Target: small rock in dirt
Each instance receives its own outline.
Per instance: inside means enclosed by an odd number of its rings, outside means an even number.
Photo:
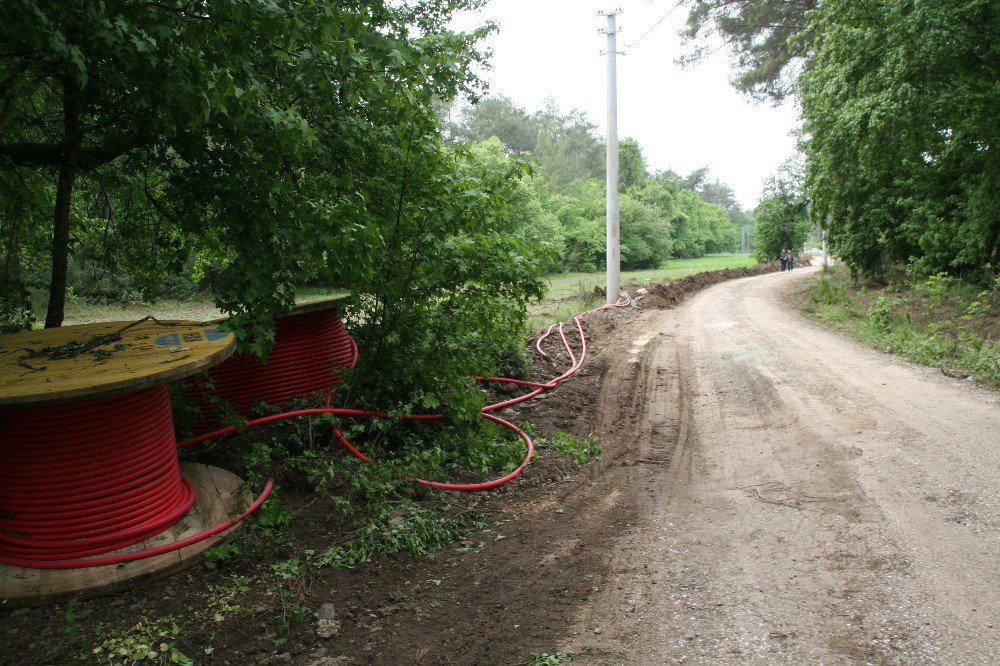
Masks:
[[[203,567],[207,570],[211,571],[215,571],[218,567],[217,563],[213,561],[203,561]]]
[[[343,655],[336,657],[323,657],[317,660],[308,663],[306,666],[353,666],[357,663],[353,658]]]
[[[380,616],[387,616],[397,612],[401,609],[397,604],[390,604],[376,610],[376,614]]]
[[[270,656],[263,662],[269,666],[275,666],[285,664],[292,664],[293,660],[291,654],[288,652],[283,653]]]
[[[317,622],[316,633],[317,638],[325,640],[332,638],[338,635],[341,627],[341,622],[334,620],[320,620]]]
[[[334,603],[325,603],[316,611],[315,615],[316,619],[322,621],[333,621],[336,617],[336,611]]]
[[[406,517],[403,513],[393,513],[390,517],[387,522],[390,528],[397,528],[405,521]]]
[[[603,633],[603,630],[600,628],[595,628],[593,631],[594,634],[599,635]]]

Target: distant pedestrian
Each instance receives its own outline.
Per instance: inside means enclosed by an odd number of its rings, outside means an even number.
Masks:
[[[780,262],[780,270],[783,272],[787,269],[787,249],[782,249],[779,256]]]
[[[795,257],[791,250],[789,249],[786,254],[786,261],[788,270],[791,271],[794,267]]]

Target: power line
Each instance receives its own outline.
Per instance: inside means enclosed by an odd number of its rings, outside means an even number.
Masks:
[[[682,6],[682,2],[678,2],[677,4],[654,24],[642,35],[636,40],[630,44],[625,45],[627,48],[631,48],[640,42],[651,33],[678,9]]]

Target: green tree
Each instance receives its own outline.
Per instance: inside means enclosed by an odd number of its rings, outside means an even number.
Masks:
[[[44,266],[49,249],[45,236],[37,232],[33,221],[43,218],[50,207],[51,200],[48,181],[41,174],[32,172],[16,173],[0,170],[0,333],[19,331],[30,328],[35,321],[28,287],[40,286],[30,277],[40,272]]]
[[[892,0],[878,4],[852,0],[823,4],[812,17],[816,48],[813,63],[800,82],[808,161],[808,183],[815,220],[827,225],[831,249],[850,265],[855,275],[880,276],[893,264],[908,262],[915,272],[929,274],[945,271],[979,280],[991,277],[1000,263],[1000,120],[996,105],[996,81],[1000,79],[1000,16],[989,0],[953,0],[945,3],[922,0]]]
[[[735,58],[734,66],[738,74],[731,82],[734,87],[758,100],[770,100],[778,104],[793,93],[796,75],[810,55],[812,34],[808,30],[810,12],[816,9],[819,0],[683,0],[689,7],[686,30],[682,34],[690,43],[705,35],[716,34],[728,45]],[[697,47],[693,53],[683,58],[681,62],[697,62],[712,51],[708,45]]]
[[[565,230],[567,269],[572,270],[597,270],[606,266],[606,195],[604,183],[594,179],[577,183],[569,194],[558,198],[560,205],[557,215]],[[658,207],[639,197],[626,193],[620,196],[620,223],[621,263],[623,268],[632,269],[656,267],[669,258],[672,245],[670,221]]]
[[[726,184],[716,180],[711,182],[705,182],[699,190],[697,191],[703,201],[718,206],[727,210],[741,210],[734,193],[732,189]]]
[[[709,239],[706,243],[705,248],[706,253],[734,252],[739,244],[739,229],[734,226],[728,213],[725,209],[717,206],[707,205],[703,213],[707,219],[710,235]]]
[[[537,164],[538,174],[556,191],[566,191],[573,183],[594,178],[603,180],[605,176],[605,150],[603,141],[594,134],[596,126],[587,120],[583,112],[576,110],[562,116],[551,101],[545,109],[534,116],[539,126],[539,139],[533,156]]]
[[[520,235],[548,251],[542,268],[548,272],[557,270],[564,247],[564,233],[558,218],[547,206],[549,195],[547,186],[542,179],[534,177],[521,158],[509,156],[499,138],[494,137],[469,147],[470,153],[477,163],[505,173],[520,174],[512,183],[506,199],[508,231]]]
[[[273,318],[293,305],[296,287],[315,277],[364,295],[349,306],[362,355],[345,396],[385,409],[435,409],[446,402],[455,417],[474,418],[483,395],[467,377],[493,373],[518,356],[527,300],[541,294],[540,269],[552,256],[551,242],[526,220],[534,216],[526,166],[493,146],[477,150],[444,146],[437,108],[477,89],[471,66],[483,58],[475,46],[487,28],[464,34],[447,28],[454,11],[478,7],[479,0],[343,3],[320,0],[212,0],[206,5],[110,0],[99,5],[15,0],[0,6],[0,202],[4,278],[22,288],[40,247],[51,244],[53,209],[57,227],[51,263],[65,277],[70,251],[80,263],[108,264],[119,247],[130,248],[125,268],[146,280],[176,269],[174,259],[194,262],[195,270],[214,275],[217,304],[226,312],[242,346],[263,355],[273,342]],[[23,325],[23,293],[3,284],[9,319]],[[53,278],[49,325],[62,320],[62,287]]]
[[[49,196],[50,233],[45,234],[36,210],[3,222],[25,234],[48,235],[51,261],[47,326],[62,322],[71,239],[85,237],[94,219],[106,222],[108,247],[120,238],[145,239],[146,253],[139,273],[160,274],[173,262],[161,260],[169,250],[186,247],[221,263],[227,278],[217,304],[234,315],[243,342],[266,348],[272,316],[290,307],[296,284],[324,269],[323,257],[338,257],[353,244],[344,238],[375,237],[388,211],[400,209],[380,195],[364,199],[365,186],[399,173],[438,133],[433,103],[471,89],[470,63],[482,59],[474,44],[485,32],[455,33],[446,26],[453,12],[479,4],[476,0],[442,3],[432,0],[404,4],[377,1],[360,8],[317,0],[299,3],[264,0],[214,0],[210,7],[111,0],[100,5],[13,0],[0,6],[0,161],[5,187],[31,203]],[[78,192],[103,194],[114,216],[99,218],[73,195]],[[405,198],[409,193],[405,185],[382,190]],[[388,140],[408,150],[386,150]]]
[[[563,264],[567,271],[593,271],[605,266],[605,193],[601,183],[594,180],[589,181],[578,181],[567,193],[553,193],[549,199],[549,208],[556,216],[563,230],[565,245]]]
[[[727,211],[719,206],[704,201],[699,194],[687,188],[703,182],[707,169],[699,169],[686,179],[678,179],[675,174],[661,173],[645,181],[641,187],[633,191],[636,198],[652,205],[658,210],[658,215],[667,221],[671,235],[671,256],[682,258],[696,258],[710,252],[733,251],[738,246],[739,230],[733,226]]]
[[[411,410],[437,410],[446,402],[451,416],[475,419],[484,396],[468,377],[512,370],[500,364],[519,358],[528,299],[542,295],[541,269],[552,253],[551,246],[514,214],[525,209],[520,189],[527,174],[523,161],[495,158],[486,150],[447,149],[431,134],[405,144],[403,133],[396,142],[388,142],[382,149],[400,154],[385,161],[392,166],[380,180],[362,186],[360,193],[376,213],[365,218],[365,225],[345,240],[346,246],[339,256],[353,259],[336,268],[340,283],[365,296],[350,306],[361,354],[350,392],[371,407],[397,406]]]
[[[626,193],[620,197],[621,267],[628,270],[658,267],[669,258],[672,245],[670,222],[657,208]]]
[[[783,249],[790,249],[797,254],[803,247],[811,227],[808,212],[808,204],[803,191],[803,178],[801,164],[795,160],[789,160],[781,169],[778,176],[769,178],[760,202],[754,212],[753,242],[756,252],[757,259],[760,263],[776,260]]]
[[[729,239],[738,239],[741,227],[751,224],[751,219],[749,213],[743,209],[737,200],[734,192],[729,186],[719,180],[707,181],[707,172],[700,185],[696,190],[701,199],[707,203],[723,208],[727,212],[730,228],[724,225],[717,226],[716,241],[720,246],[727,249],[714,251],[729,251],[738,245],[738,240],[731,244]]]
[[[699,193],[707,181],[708,178],[709,166],[703,166],[693,171],[687,176],[682,178],[678,178],[681,187],[692,192]]]
[[[623,192],[627,191],[638,185],[642,184],[648,177],[644,158],[640,147],[637,141],[631,138],[619,141],[619,179],[620,187]]]
[[[536,149],[540,127],[536,118],[534,118],[507,97],[499,96],[483,98],[462,108],[459,120],[449,128],[454,138],[473,143],[485,141],[496,136],[507,150],[520,154],[532,154]]]

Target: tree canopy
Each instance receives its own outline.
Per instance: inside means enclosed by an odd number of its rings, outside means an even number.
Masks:
[[[808,206],[804,191],[804,178],[801,161],[793,159],[785,163],[780,170],[778,175],[769,179],[760,202],[754,211],[753,242],[758,261],[763,262],[775,260],[784,249],[790,249],[796,253],[802,249],[811,227],[808,212]]]
[[[807,136],[808,184],[814,217],[828,226],[830,245],[859,275],[880,276],[893,263],[908,262],[917,273],[934,274],[941,270],[982,280],[995,272],[1000,260],[1000,117],[996,103],[1000,73],[1000,14],[989,0],[893,0],[877,4],[850,0],[822,5],[813,16],[816,50],[811,67],[801,80],[803,114]]]
[[[59,3],[13,0],[0,6],[0,163],[5,200],[31,204],[4,218],[4,238],[16,237],[33,249],[50,236],[51,275],[46,326],[62,321],[68,257],[81,238],[100,228],[108,264],[123,248],[142,247],[144,251],[128,258],[129,266],[152,279],[170,268],[172,255],[190,249],[220,265],[228,275],[218,299],[223,309],[240,318],[267,318],[291,305],[295,284],[321,270],[339,270],[332,258],[360,247],[351,241],[377,232],[375,223],[396,209],[389,192],[406,199],[406,184],[375,193],[367,189],[428,150],[438,132],[432,101],[472,90],[471,63],[482,59],[474,44],[485,32],[456,33],[446,27],[455,10],[476,7],[477,1],[344,4],[323,1],[213,0],[202,3],[147,2]],[[24,260],[37,255],[15,251],[4,261],[6,293],[23,293]],[[40,224],[47,208],[51,225]]]
[[[688,38],[715,31],[732,47],[737,76],[732,85],[758,99],[782,100],[794,92],[802,108],[803,149],[807,159],[804,196],[814,223],[826,227],[831,250],[847,262],[856,277],[882,277],[891,267],[904,265],[916,276],[944,272],[976,281],[990,281],[1000,265],[1000,158],[997,154],[1000,115],[996,103],[1000,73],[1000,13],[990,0],[909,0],[820,2],[816,0],[689,0]],[[775,195],[773,182],[764,200]]]
[[[681,34],[691,43],[709,34],[716,34],[727,44],[734,57],[734,67],[737,73],[731,83],[734,87],[758,100],[770,100],[778,104],[793,93],[796,75],[811,50],[810,34],[807,30],[810,12],[816,8],[819,0],[682,0],[689,8],[686,30]],[[700,45],[681,62],[699,62],[711,50],[708,45]]]
[[[434,408],[446,401],[455,416],[475,416],[483,396],[467,377],[493,374],[518,357],[527,301],[541,293],[540,273],[553,253],[550,242],[513,222],[527,169],[523,162],[445,144],[437,111],[442,103],[479,93],[472,66],[484,58],[476,45],[490,27],[459,33],[447,27],[455,11],[479,7],[481,0],[387,0],[359,4],[314,0],[210,0],[182,3],[111,0],[101,3],[13,0],[0,6],[0,285],[4,328],[31,326],[28,286],[49,286],[47,326],[61,324],[70,268],[127,275],[130,287],[152,293],[178,270],[209,282],[242,347],[264,355],[273,341],[273,319],[293,306],[296,289],[314,280],[364,294],[347,305],[362,354],[352,381],[360,396],[381,407]]]

